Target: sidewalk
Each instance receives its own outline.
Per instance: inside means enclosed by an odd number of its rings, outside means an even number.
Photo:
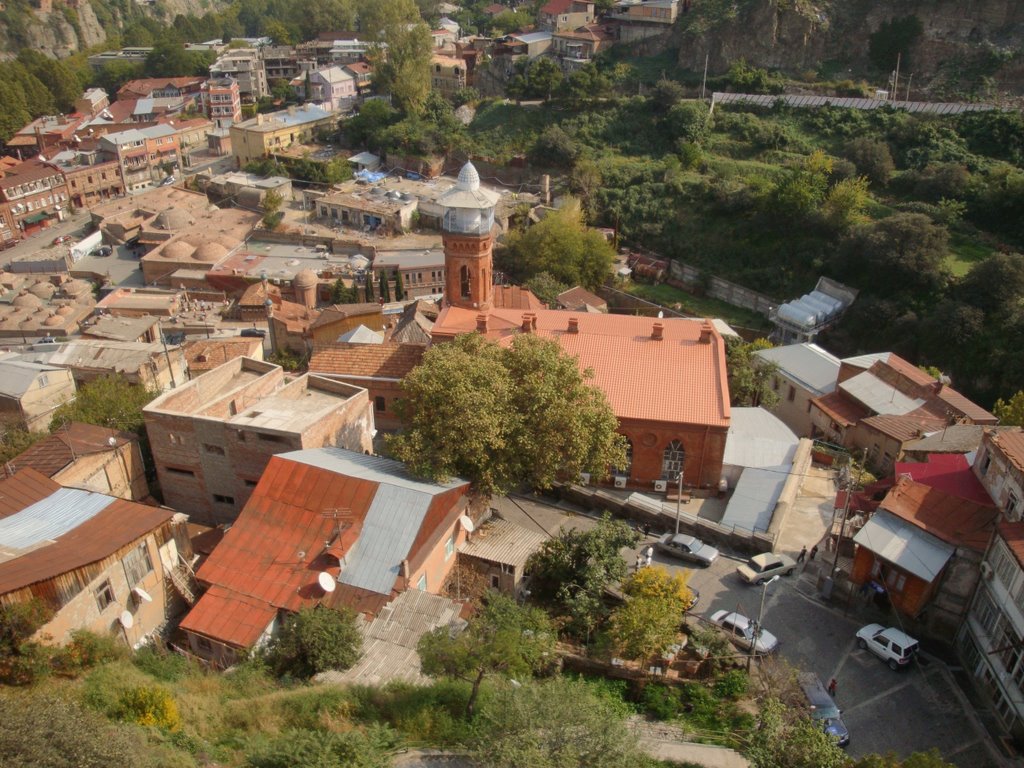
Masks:
[[[630,717],[629,726],[638,738],[638,742],[642,750],[655,759],[680,763],[692,763],[708,768],[750,768],[750,763],[744,756],[729,747],[682,741],[682,731],[675,726],[665,723],[648,721],[638,716]]]

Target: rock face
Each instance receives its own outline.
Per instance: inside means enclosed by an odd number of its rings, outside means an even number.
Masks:
[[[8,17],[7,24],[0,20],[0,58],[13,58],[22,47],[29,47],[58,58],[63,58],[85,48],[102,43],[110,32],[117,32],[124,26],[125,20],[119,8],[113,6],[109,11],[116,18],[111,30],[104,27],[89,0],[68,1],[62,0],[39,0],[28,9],[23,11],[9,3],[5,12]],[[160,4],[139,2],[135,12],[165,19],[169,24],[179,13],[200,15],[219,8],[220,2],[209,3],[203,0],[161,0]]]
[[[920,19],[923,33],[907,55],[913,68],[902,72],[915,75],[915,83],[935,89],[965,87],[969,80],[992,78],[991,85],[998,89],[1020,92],[1024,83],[1024,3],[1015,0],[810,0],[693,0],[689,12],[681,14],[672,43],[679,46],[680,66],[699,72],[707,54],[711,73],[725,72],[732,61],[743,57],[752,65],[796,72],[817,68],[822,62],[835,62],[837,69],[867,70],[870,37],[886,21],[912,15]]]

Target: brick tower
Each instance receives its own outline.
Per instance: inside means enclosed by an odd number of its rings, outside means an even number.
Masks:
[[[442,228],[445,257],[445,282],[444,305],[485,311],[491,308],[493,275],[492,262],[494,210],[499,197],[498,193],[480,187],[479,175],[472,163],[467,162],[460,171],[457,183],[437,200],[444,210]]]

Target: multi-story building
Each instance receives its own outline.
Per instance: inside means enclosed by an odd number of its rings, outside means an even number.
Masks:
[[[771,411],[800,437],[810,436],[813,428],[811,416],[811,400],[835,391],[840,368],[840,360],[816,344],[805,343],[770,348],[755,353],[755,364],[775,365],[776,369],[771,382],[772,389],[778,396],[778,403]]]
[[[152,401],[144,410],[145,422],[165,502],[174,509],[188,509],[192,520],[216,524],[232,522],[244,506],[273,455],[291,450],[337,446],[361,452],[372,449],[373,412],[365,389],[307,374],[287,381],[281,367],[247,358],[235,358]]]
[[[983,435],[980,447],[973,466],[973,470],[991,497],[1001,508],[1006,518],[1011,521],[1021,520],[1024,505],[1024,430],[1019,427],[988,429]]]
[[[181,167],[180,139],[175,128],[168,125],[156,125],[140,129],[133,129],[105,135],[100,140],[100,149],[116,156],[125,187],[128,192],[149,188]]]
[[[309,92],[304,94],[306,100],[317,104],[326,110],[333,112],[349,107],[354,103],[357,96],[356,78],[342,66],[334,65],[325,68],[310,72],[306,75],[296,78],[293,84],[297,83],[297,90],[304,92],[307,88],[307,79]]]
[[[567,72],[572,72],[592,61],[598,53],[612,45],[615,39],[613,34],[600,24],[595,23],[582,26],[575,29],[558,30],[552,34],[552,50],[557,56],[563,69]]]
[[[56,155],[52,160],[63,172],[69,192],[71,203],[78,208],[89,207],[96,203],[123,195],[125,191],[118,162],[115,158],[98,151],[83,151],[67,150]]]
[[[679,9],[679,0],[618,0],[613,6],[607,18],[618,28],[618,39],[624,42],[631,42],[648,37],[666,33],[671,27],[677,17]]]
[[[265,73],[268,84],[281,79],[289,81],[300,74],[302,70],[298,54],[294,46],[265,46],[262,51]]]
[[[444,95],[453,95],[462,89],[466,87],[466,64],[464,59],[436,54],[432,56],[430,67],[431,85],[433,89]]]
[[[231,148],[232,154],[242,166],[273,153],[310,140],[317,128],[334,128],[337,119],[328,111],[312,105],[306,105],[266,114],[259,114],[252,118],[230,126]]]
[[[563,29],[574,29],[593,22],[595,17],[595,4],[586,0],[549,0],[538,12],[538,25],[541,30],[551,32]]]
[[[191,77],[150,78],[131,80],[122,85],[117,92],[117,100],[121,101],[137,99],[156,99],[197,100],[205,78],[196,76]]]
[[[211,79],[234,78],[238,83],[240,95],[244,102],[253,103],[268,95],[269,91],[262,50],[258,48],[242,48],[225,51],[209,69]]]
[[[35,158],[0,171],[0,239],[8,240],[17,237],[30,235],[50,225],[53,220],[64,220],[69,204],[69,192],[62,172],[56,165]]]

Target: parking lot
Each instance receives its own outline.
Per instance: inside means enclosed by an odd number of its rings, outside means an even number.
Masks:
[[[763,626],[780,640],[779,656],[799,669],[813,671],[825,682],[834,677],[837,681],[836,699],[852,737],[848,752],[854,758],[873,753],[905,755],[937,747],[945,759],[963,768],[994,768],[1003,764],[989,752],[987,737],[945,665],[929,656],[926,642],[919,661],[909,669],[893,673],[879,657],[856,647],[855,632],[868,621],[847,615],[817,597],[811,572],[798,571],[767,586]],[[718,610],[736,611],[753,619],[757,616],[762,588],[743,583],[734,571],[745,559],[724,554],[709,568],[693,568],[655,552],[654,563],[675,570],[684,568],[690,571],[690,582],[701,594],[695,613],[705,619]],[[595,524],[589,518],[569,515],[546,506],[517,500],[519,508],[502,509],[518,524],[555,533],[561,525],[585,527]],[[633,564],[640,548],[623,553],[627,563]]]

